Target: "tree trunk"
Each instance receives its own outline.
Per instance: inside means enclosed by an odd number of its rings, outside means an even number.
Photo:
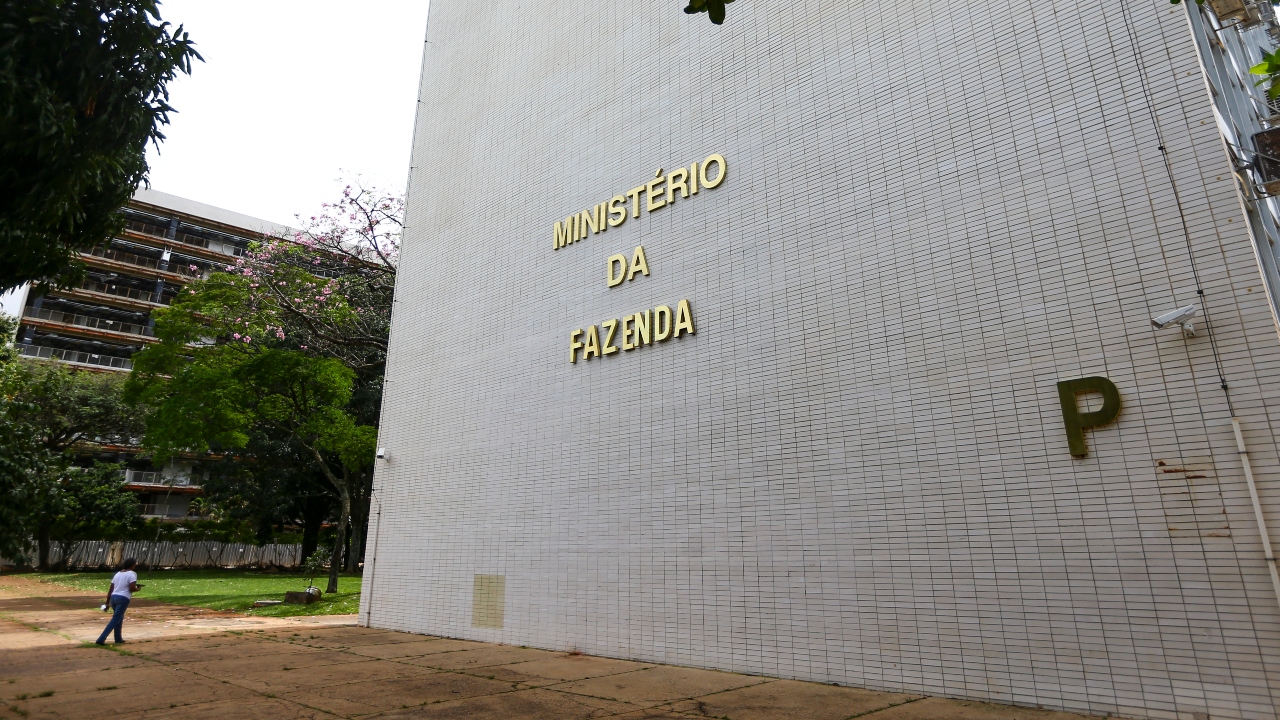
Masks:
[[[257,519],[257,526],[255,530],[255,538],[259,546],[269,544],[273,539],[273,518],[269,516],[264,516]]]
[[[57,542],[61,554],[59,560],[56,564],[56,569],[60,571],[66,571],[71,569],[70,562],[71,559],[78,549],[82,541],[70,541],[65,540]]]
[[[302,556],[303,562],[314,553],[318,546],[319,535],[324,518],[330,506],[329,498],[322,496],[309,496],[304,500],[302,506],[303,522]]]
[[[358,513],[353,513],[350,534],[349,550],[347,555],[346,564],[346,570],[349,572],[357,572],[362,558],[362,553],[364,521]]]
[[[353,506],[350,549],[347,561],[347,572],[358,572],[364,557],[364,548],[368,525],[372,472],[360,472],[360,492],[358,497],[354,499]]]
[[[340,484],[341,506],[339,521],[331,556],[329,580],[326,593],[337,593],[339,572],[342,566],[342,560],[343,550],[345,546],[351,508],[351,498],[346,482]]]
[[[327,593],[336,593],[338,588],[338,578],[342,565],[343,548],[346,542],[351,509],[350,474],[345,465],[342,469],[342,479],[336,477],[317,447],[304,442],[303,446],[309,450],[316,462],[318,468],[324,475],[332,487],[339,491],[340,503],[340,511],[339,522],[330,559],[330,572]]]
[[[51,530],[49,526],[40,526],[37,530],[38,556],[37,561],[37,568],[41,571],[48,571],[51,545]]]

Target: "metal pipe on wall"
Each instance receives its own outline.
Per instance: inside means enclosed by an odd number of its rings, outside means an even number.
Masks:
[[[1242,433],[1240,420],[1232,416],[1231,421],[1248,488],[1255,513],[1265,557],[1272,580],[1278,603],[1280,603],[1280,571],[1277,567],[1277,559],[1273,550],[1262,507]]]

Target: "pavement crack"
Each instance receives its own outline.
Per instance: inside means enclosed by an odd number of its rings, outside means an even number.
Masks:
[[[926,698],[924,696],[917,696],[901,702],[895,703],[882,707],[849,716],[843,720],[853,720],[857,718],[867,717],[873,714],[919,701]]]

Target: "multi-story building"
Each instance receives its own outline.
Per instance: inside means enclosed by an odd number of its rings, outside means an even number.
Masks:
[[[1143,718],[1275,719],[1280,713],[1280,350],[1276,300],[1280,145],[1264,142],[1280,120],[1248,69],[1275,46],[1271,5],[1240,0],[1079,2],[734,2],[722,27],[668,5],[489,4],[434,0],[425,45],[403,249],[396,290],[360,622],[375,627],[866,687]]]
[[[38,295],[23,287],[10,303],[22,309],[16,341],[21,356],[63,363],[80,370],[99,372],[128,372],[133,354],[154,341],[152,311],[170,304],[183,286],[225,266],[243,254],[248,244],[266,235],[289,232],[284,226],[142,187],[124,210],[128,223],[120,234],[81,254],[88,271],[79,286]],[[154,467],[132,446],[97,446],[84,448],[84,458],[126,462],[129,488],[138,493],[145,517],[185,518],[191,498],[198,494],[201,469],[190,459],[177,459],[162,467]]]

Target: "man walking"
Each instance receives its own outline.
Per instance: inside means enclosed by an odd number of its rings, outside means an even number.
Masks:
[[[113,616],[95,643],[99,645],[104,645],[107,637],[114,629],[114,643],[119,644],[124,642],[121,632],[124,616],[132,597],[132,593],[140,590],[142,586],[137,583],[137,575],[133,569],[136,564],[135,558],[128,558],[122,563],[121,570],[113,576],[108,592],[107,606],[113,610]]]

